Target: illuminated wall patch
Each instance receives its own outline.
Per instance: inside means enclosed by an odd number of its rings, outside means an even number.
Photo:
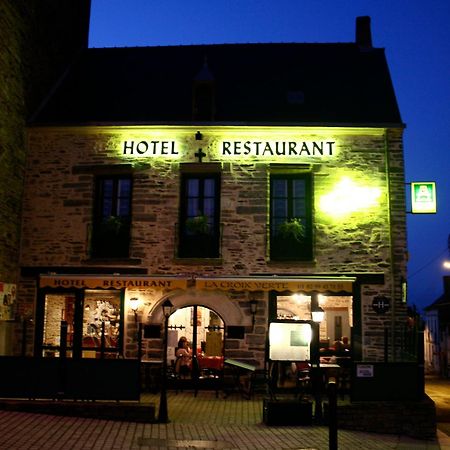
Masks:
[[[331,192],[322,196],[319,201],[319,207],[322,212],[334,216],[342,216],[370,208],[378,205],[378,200],[381,195],[381,191],[379,188],[362,186],[358,185],[348,177],[343,177],[340,182],[336,184]]]

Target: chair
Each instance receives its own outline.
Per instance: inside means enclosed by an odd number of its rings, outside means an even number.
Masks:
[[[310,364],[306,361],[296,363],[297,372],[296,382],[297,380],[296,386],[301,398],[305,393],[309,393],[311,390]]]

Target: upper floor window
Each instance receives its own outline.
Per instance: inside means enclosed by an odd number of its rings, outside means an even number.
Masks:
[[[208,173],[200,174],[186,173],[182,174],[181,189],[180,221],[179,228],[179,257],[185,257],[218,258],[220,251],[220,174],[216,173],[212,174]]]
[[[96,178],[96,194],[92,235],[91,250],[93,257],[129,257],[131,214],[131,198],[132,184],[130,176],[109,176]]]
[[[312,260],[313,247],[312,242],[312,201],[311,178],[310,174],[305,173],[301,174],[271,174],[270,183],[270,258],[274,260]]]

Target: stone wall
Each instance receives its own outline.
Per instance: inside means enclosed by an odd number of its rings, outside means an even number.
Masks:
[[[82,48],[87,46],[90,6],[90,0],[72,0],[63,2],[55,0],[29,0],[25,1],[5,0],[0,3],[0,87],[0,121],[2,125],[0,131],[0,281],[14,283],[18,282],[18,267],[23,184],[26,154],[25,135],[25,122],[39,105],[73,58]]]

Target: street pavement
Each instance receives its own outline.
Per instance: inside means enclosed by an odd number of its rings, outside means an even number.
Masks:
[[[329,448],[328,428],[323,426],[267,426],[262,423],[262,400],[256,397],[246,401],[235,393],[226,398],[216,397],[214,392],[200,391],[195,398],[192,391],[178,392],[169,391],[168,406],[170,423],[162,424],[119,421],[29,413],[17,411],[0,411],[0,449],[16,450],[37,449],[209,449],[269,449],[276,450],[293,449],[324,450]],[[338,450],[371,449],[396,449],[409,450],[450,449],[449,437],[440,430],[435,440],[418,440],[403,436],[338,430]],[[449,401],[445,390],[449,388],[447,383],[434,383],[433,393],[438,399],[438,404]],[[146,394],[146,401],[159,400],[157,395]]]
[[[427,376],[425,379],[425,389],[428,396],[435,402],[437,426],[437,437],[439,441],[441,449],[450,450],[450,379],[440,378],[436,376]]]

